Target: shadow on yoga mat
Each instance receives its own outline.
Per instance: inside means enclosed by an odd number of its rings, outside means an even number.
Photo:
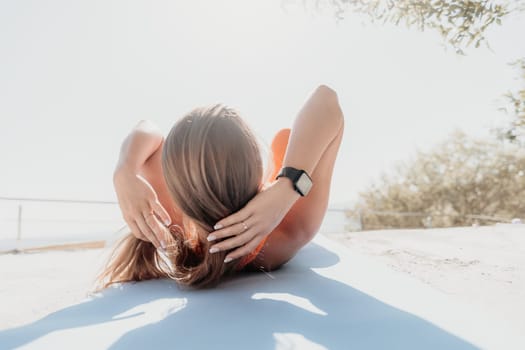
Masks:
[[[280,270],[269,274],[255,273],[233,278],[210,290],[181,290],[171,280],[159,280],[125,284],[117,288],[109,288],[98,295],[83,302],[57,311],[32,323],[0,332],[0,349],[21,347],[32,349],[86,348],[91,349],[249,349],[352,349],[372,348],[378,349],[473,349],[475,346],[419,317],[386,304],[337,280],[326,277],[311,269],[328,267],[343,263],[339,255],[315,243],[310,243],[291,261]],[[347,273],[367,267],[347,265]]]

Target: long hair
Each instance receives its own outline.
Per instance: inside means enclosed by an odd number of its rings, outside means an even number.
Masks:
[[[170,238],[164,253],[157,250],[152,243],[140,240],[130,233],[120,240],[109,259],[104,269],[97,279],[98,285],[104,288],[114,283],[171,277],[181,285],[200,287],[208,287],[216,285],[225,274],[229,274],[237,269],[238,259],[228,263],[223,263],[228,251],[209,254],[210,243],[206,239],[214,224],[223,218],[241,209],[260,189],[263,172],[260,150],[254,135],[236,110],[220,104],[207,107],[197,108],[188,113],[173,126],[165,140],[162,152],[162,169],[164,178],[171,196],[182,213],[183,221],[170,227]]]

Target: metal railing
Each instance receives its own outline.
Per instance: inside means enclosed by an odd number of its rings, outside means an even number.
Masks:
[[[358,210],[354,210],[346,208],[334,208],[328,208],[328,212],[336,213],[336,215],[343,224],[336,227],[331,229],[339,232],[352,231],[358,231],[368,229],[385,229],[391,227],[372,227],[366,224],[366,215],[408,217],[421,217],[424,228],[433,228],[433,218],[442,217],[462,217],[474,220],[509,223],[513,220],[508,218],[476,214],[434,214],[418,212],[406,212],[386,211],[368,210],[364,209]],[[30,219],[24,218],[24,203],[64,203],[92,205],[105,205],[114,206],[118,205],[118,201],[74,199],[46,198],[24,197],[16,197],[0,196],[0,201],[6,201],[17,202],[18,206],[18,212],[15,219],[7,219],[2,221],[16,221],[16,240],[21,242],[23,234],[22,230],[24,222],[43,223],[49,223],[54,222],[59,223],[114,223],[119,222],[121,227],[124,222],[120,216],[119,219],[99,219],[95,218],[81,219],[58,218],[52,219],[44,218],[36,219],[34,218]]]
[[[114,201],[100,200],[71,199],[49,198],[23,197],[18,197],[0,196],[0,201],[13,202],[17,205],[17,213],[15,218],[12,217],[8,219],[0,218],[0,222],[11,222],[16,221],[16,236],[15,241],[20,243],[24,239],[26,244],[28,241],[26,227],[25,239],[23,230],[25,223],[37,224],[44,223],[61,223],[70,224],[83,223],[106,224],[110,225],[118,222],[120,225],[115,225],[115,229],[107,229],[109,234],[119,230],[116,226],[122,229],[122,225],[125,224],[122,218],[115,215],[115,219],[105,219],[95,218],[75,219],[59,217],[60,218],[36,218],[32,217],[28,218],[24,211],[24,205],[31,203],[56,204],[73,204],[117,206],[118,202]],[[336,213],[341,216],[343,222],[344,216],[347,210],[343,208],[328,208],[328,212]],[[344,222],[333,229],[333,224],[331,230],[344,231]],[[30,235],[34,234],[34,230],[30,230]],[[65,236],[64,241],[66,240]]]
[[[0,200],[12,201],[16,201],[47,202],[70,203],[94,204],[118,204],[118,202],[114,201],[87,200],[64,199],[59,199],[39,198],[17,197],[8,197],[0,196]]]
[[[515,220],[522,220],[496,216],[492,216],[480,214],[457,214],[453,213],[447,214],[438,214],[418,212],[406,212],[384,211],[361,209],[354,210],[346,209],[345,214],[347,218],[355,218],[356,222],[357,230],[371,229],[365,223],[365,219],[366,214],[369,214],[381,217],[382,216],[413,217],[418,217],[422,218],[422,222],[423,228],[433,228],[433,218],[437,218],[454,217],[461,218],[484,221],[488,221],[500,223],[511,223]],[[375,227],[373,229],[385,229],[389,227]]]
[[[107,205],[116,205],[119,203],[115,201],[89,200],[77,199],[38,198],[30,197],[12,197],[0,196],[0,201],[9,201],[18,202],[18,212],[16,220],[17,224],[16,236],[16,240],[19,241],[22,239],[23,208],[23,202],[48,203],[61,203],[84,204]],[[115,222],[115,220],[101,220],[91,219],[87,220],[75,219],[29,219],[34,222],[68,222],[72,223],[89,222]],[[10,221],[8,219],[3,221]]]

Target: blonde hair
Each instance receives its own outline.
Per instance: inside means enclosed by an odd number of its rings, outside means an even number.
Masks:
[[[228,263],[223,263],[228,251],[209,254],[210,243],[206,239],[214,224],[228,215],[241,209],[260,190],[263,168],[259,146],[254,135],[235,109],[219,104],[210,106],[194,109],[177,122],[170,131],[166,138],[162,152],[162,170],[170,194],[182,213],[183,219],[181,225],[174,225],[170,227],[171,238],[164,256],[150,243],[138,239],[131,234],[126,235],[117,245],[96,282],[103,288],[118,282],[139,281],[143,280],[170,277],[182,285],[200,287],[208,287],[216,285],[223,276],[237,270],[238,260]]]

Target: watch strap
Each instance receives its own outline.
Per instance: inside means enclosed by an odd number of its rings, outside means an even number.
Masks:
[[[292,167],[283,167],[280,171],[276,178],[277,179],[280,177],[286,177],[292,180],[293,184],[297,181],[300,176],[302,172],[303,171]]]
[[[289,178],[292,182],[294,190],[300,194],[301,196],[305,196],[309,191],[311,187],[311,179],[306,171],[297,169],[292,167],[283,167],[280,171],[276,178],[277,179],[280,177],[285,177]],[[309,179],[310,185],[305,188],[299,185],[300,178],[305,176]],[[303,184],[304,186],[304,181]]]

